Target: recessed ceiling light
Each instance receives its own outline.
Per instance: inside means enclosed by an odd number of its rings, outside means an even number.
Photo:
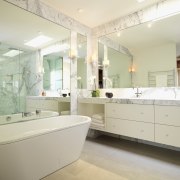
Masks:
[[[6,53],[2,55],[4,56],[11,57],[12,57],[16,56],[22,53],[23,53],[23,51],[17,50],[11,50]]]
[[[84,9],[80,8],[77,9],[78,13],[80,13],[84,12]]]
[[[42,45],[43,44],[48,42],[52,40],[52,38],[42,35],[40,35],[35,38],[31,40],[26,43],[25,44],[25,45],[33,47],[37,47]]]
[[[141,3],[142,2],[146,0],[137,0],[137,2]]]

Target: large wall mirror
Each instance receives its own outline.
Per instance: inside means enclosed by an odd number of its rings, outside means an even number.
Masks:
[[[179,29],[180,15],[176,14],[176,15],[169,16],[159,19],[155,21],[146,23],[132,27],[122,31],[111,34],[105,36],[100,38],[100,42],[103,49],[114,49],[111,55],[109,51],[107,56],[108,61],[104,63],[111,68],[111,67],[116,68],[119,73],[123,72],[120,78],[124,79],[123,75],[126,75],[125,70],[129,71],[132,77],[131,86],[150,87],[166,87],[179,86],[178,82],[179,71],[180,65],[179,61],[180,53],[180,33]],[[122,57],[127,62],[129,58],[128,54],[132,55],[133,65],[128,67],[127,63],[121,66],[117,63],[113,65],[111,61],[114,57],[118,53],[125,50],[126,57]],[[113,79],[110,73],[107,77],[113,82]],[[129,87],[129,83],[124,85],[124,87]],[[106,56],[102,58],[106,61]],[[119,48],[117,52],[117,44]],[[122,69],[122,68],[124,68],[124,73]],[[101,65],[103,63],[98,63]]]
[[[132,79],[131,72],[130,74],[129,69],[132,65],[132,56],[129,54],[122,51],[121,51],[119,47],[117,48],[112,47],[108,44],[109,40],[110,39],[106,39],[103,42],[104,38],[100,38],[100,40],[98,44],[98,64],[99,84],[99,88],[124,88],[131,87]]]
[[[40,95],[43,89],[52,91],[56,91],[59,89],[70,89],[70,63],[68,57],[70,45],[69,43],[70,35],[70,31],[67,29],[15,6],[4,1],[0,1],[0,73],[0,96],[1,100],[0,105],[0,115],[15,113],[25,111],[25,97],[29,95]]]

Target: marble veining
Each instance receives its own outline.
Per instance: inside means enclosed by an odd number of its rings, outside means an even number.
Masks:
[[[109,98],[103,97],[105,98],[92,97],[94,98],[78,98],[78,102],[80,103],[84,103],[101,104],[109,103],[126,104],[131,104],[148,105],[160,105],[169,106],[167,105],[172,106],[180,106],[180,100],[164,99],[140,99],[136,98],[138,99],[132,98]]]
[[[101,43],[113,49],[129,56],[132,57],[132,55],[128,48],[125,47],[120,44],[119,44],[112,40],[104,36],[105,37],[101,37],[99,41]]]
[[[180,12],[180,1],[178,0],[163,0],[149,7],[133,13],[129,15],[119,18],[104,24],[96,27],[93,30],[93,35],[97,37],[104,36],[104,35],[112,33],[118,31],[137,25],[160,18],[169,14],[178,12],[179,10]]]
[[[88,35],[91,34],[91,29],[70,17],[49,6],[42,1],[40,0],[4,0],[22,8],[35,14],[53,22],[65,27],[66,28],[73,30],[80,33],[84,35]]]
[[[4,0],[22,8],[51,21],[67,28],[88,36],[88,39],[91,38],[91,41],[88,42],[88,48],[93,48],[90,50],[88,50],[88,58],[92,58],[93,54],[97,55],[97,37],[98,37],[134,26],[146,22],[151,21],[158,18],[162,17],[166,15],[180,11],[180,0],[164,0],[152,6],[129,15],[121,18],[116,19],[110,22],[97,27],[92,30],[88,27],[65,15],[51,7],[45,4],[40,0]],[[133,103],[138,101],[138,103],[149,103],[150,101],[155,104],[157,103],[168,104],[172,104],[179,105],[179,101],[180,97],[179,93],[175,90],[174,91],[175,96],[170,95],[169,99],[172,100],[164,99],[163,95],[160,100],[155,99],[153,93],[149,95],[149,99],[141,97],[141,99],[126,99],[114,98],[107,101],[118,102],[122,102]],[[72,112],[75,113],[77,110],[77,88],[75,83],[76,79],[77,70],[76,65],[71,63],[71,82],[72,88],[71,92],[72,96],[71,98],[72,104],[71,108],[73,108]],[[88,70],[88,75],[97,75],[96,70],[97,66],[91,68],[90,64]],[[38,82],[42,80],[37,78]],[[33,92],[37,94],[39,92]],[[129,98],[129,94],[127,97]],[[169,93],[172,94],[174,93]],[[94,98],[97,99],[99,98]]]
[[[90,94],[88,90],[86,93],[84,89],[81,94],[79,94],[84,96],[79,96],[78,101],[78,102],[83,103],[93,103],[97,104],[114,103],[129,104],[133,104],[160,105],[170,105],[179,106],[180,104],[180,88],[176,87],[165,87],[163,88],[139,88],[140,92],[143,94],[138,97],[136,97],[136,93],[135,95],[136,90],[135,88],[131,88],[113,89],[104,89],[100,90],[101,97],[93,97],[95,98],[90,97]],[[114,98],[106,98],[105,96],[105,92],[112,92],[114,96],[112,97]]]

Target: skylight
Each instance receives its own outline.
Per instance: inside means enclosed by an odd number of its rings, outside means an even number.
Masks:
[[[23,51],[17,50],[11,50],[6,53],[2,55],[4,56],[9,57],[14,57],[22,53],[23,53]]]
[[[42,35],[40,35],[35,38],[25,43],[25,45],[33,47],[37,47],[41,46],[41,45],[46,43],[52,40],[52,38]]]

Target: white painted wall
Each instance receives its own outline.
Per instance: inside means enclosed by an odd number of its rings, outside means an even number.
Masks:
[[[134,59],[134,64],[136,71],[134,74],[134,85],[136,86],[147,87],[148,85],[148,72],[161,71],[166,71],[176,69],[176,44],[174,43],[169,43],[163,45],[150,48],[146,49],[144,49],[140,52],[137,52],[133,53]]]
[[[119,79],[119,88],[126,88],[131,87],[131,74],[129,72],[129,68],[131,65],[132,64],[131,57],[130,57],[115,50],[110,48],[108,48],[108,58],[110,62],[110,65],[108,69],[108,77],[110,77],[118,74],[120,78]]]

